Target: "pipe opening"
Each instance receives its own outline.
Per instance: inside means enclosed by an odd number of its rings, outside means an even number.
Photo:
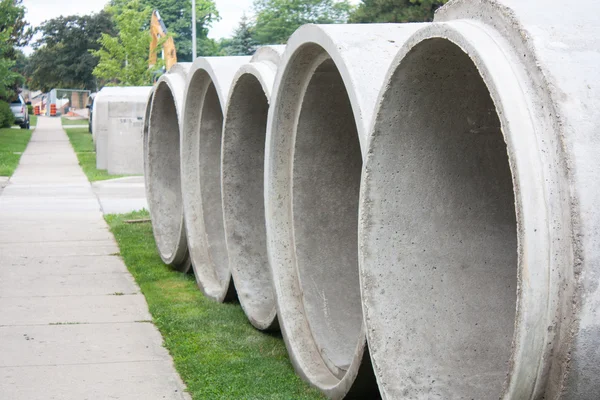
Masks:
[[[267,117],[269,106],[267,97],[260,82],[254,75],[246,73],[237,80],[229,101],[223,144],[223,191],[230,266],[234,274],[236,290],[240,301],[253,324],[271,324],[275,310],[275,302],[270,274],[267,252],[264,204],[264,157]]]
[[[148,174],[146,178],[151,188],[148,192],[148,199],[152,215],[155,237],[161,254],[172,254],[180,237],[182,206],[180,167],[180,135],[178,117],[174,99],[169,86],[162,81],[156,89],[153,99],[149,128],[148,145]]]
[[[212,81],[206,91],[202,105],[199,129],[199,164],[200,190],[202,201],[204,220],[210,258],[215,269],[216,276],[222,286],[227,286],[230,278],[223,220],[221,185],[221,143],[223,123],[223,114],[216,89]]]
[[[369,311],[371,351],[389,396],[457,398],[494,399],[500,398],[509,369],[517,296],[518,256],[514,192],[509,161],[498,115],[485,83],[471,59],[456,45],[445,39],[429,39],[420,43],[409,52],[396,70],[384,95],[377,119],[367,163],[363,230],[367,238],[362,282]]]
[[[315,70],[303,95],[296,131],[293,165],[293,217],[297,270],[302,289],[305,312],[315,342],[324,361],[334,375],[341,379],[351,364],[360,335],[362,323],[362,313],[359,287],[357,234],[359,191],[362,163],[362,157],[355,120],[348,94],[339,71],[331,59],[327,59]]]

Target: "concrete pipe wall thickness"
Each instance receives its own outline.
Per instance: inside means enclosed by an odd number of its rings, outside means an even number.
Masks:
[[[600,7],[592,1],[566,13],[561,2],[453,0],[436,14],[436,23],[416,33],[402,48],[392,66],[380,98],[362,180],[359,234],[361,288],[370,351],[381,392],[384,398],[567,399],[596,399],[600,390],[600,257],[600,213],[596,210],[600,197],[597,176],[599,169],[600,83],[596,70],[600,62],[600,31],[595,11]]]
[[[297,30],[288,42],[281,66],[276,78],[267,126],[265,177],[265,191],[268,256],[272,270],[279,322],[291,360],[298,374],[329,397],[337,399],[345,397],[376,398],[378,393],[366,346],[359,285],[357,237],[359,190],[363,153],[377,95],[393,57],[404,42],[422,24],[396,25],[307,25]]]
[[[191,266],[187,243],[183,213],[180,162],[180,143],[183,100],[187,76],[191,64],[182,63],[175,66],[166,74],[160,77],[155,87],[150,112],[148,127],[147,152],[145,155],[147,194],[154,235],[160,255],[164,262],[183,272],[188,272]]]
[[[201,57],[195,60],[189,74],[185,95],[185,106],[182,136],[181,164],[184,212],[191,259],[198,285],[206,296],[216,301],[221,302],[235,298],[235,290],[230,271],[224,227],[221,185],[221,149],[224,112],[233,77],[239,67],[248,62],[251,57]]]
[[[276,305],[267,253],[264,205],[264,159],[267,117],[274,79],[285,46],[267,46],[259,49],[252,58],[251,62],[242,66],[235,74],[228,98],[223,131],[222,152],[222,181],[224,222],[229,265],[239,301],[251,324],[259,330],[277,330]]]

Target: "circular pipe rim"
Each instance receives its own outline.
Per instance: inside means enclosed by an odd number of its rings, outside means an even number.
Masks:
[[[214,85],[222,112],[226,111],[227,96],[233,75],[239,66],[249,61],[250,57],[199,57],[193,62],[188,74],[183,100],[183,114],[181,144],[181,168],[183,211],[191,263],[198,286],[205,296],[217,302],[222,302],[235,298],[235,290],[228,265],[225,279],[222,283],[217,275],[210,256],[209,247],[205,226],[205,221],[198,168],[199,162],[199,146],[200,120],[206,94],[211,84]],[[200,93],[192,91],[194,83],[199,85]]]
[[[537,202],[546,200],[553,190],[561,192],[555,180],[548,180],[547,170],[541,158],[537,138],[543,135],[543,128],[548,124],[534,112],[526,75],[511,63],[514,57],[500,35],[482,24],[470,21],[461,20],[433,24],[420,30],[411,37],[399,52],[389,72],[380,95],[380,101],[394,73],[410,50],[427,39],[445,39],[462,49],[473,62],[489,92],[497,111],[508,152],[514,192],[517,224],[518,258],[518,283],[515,325],[509,369],[509,378],[504,390],[504,398],[529,398],[538,388],[552,343],[552,336],[548,328],[556,324],[557,316],[551,300],[552,291],[559,291],[548,267],[555,264],[549,250],[554,248],[550,240],[553,234],[548,222],[554,217]],[[369,304],[364,299],[369,298],[369,285],[374,276],[365,262],[365,255],[369,246],[365,227],[369,218],[369,205],[368,170],[375,157],[369,148],[365,162],[361,186],[359,234],[359,263],[364,317],[368,325],[367,336],[371,352],[371,358],[382,394],[386,399],[385,386],[378,365],[378,356],[370,327],[373,323]],[[561,164],[557,163],[555,175],[560,175]],[[374,118],[372,132],[377,122]]]
[[[240,79],[247,76],[251,76],[259,83],[267,102],[270,102],[277,67],[274,61],[272,51],[268,47],[264,47],[260,49],[269,49],[268,57],[264,59],[256,53],[252,60],[256,60],[242,66],[235,74],[227,100],[227,107],[224,117],[222,141],[223,139],[221,165],[222,171],[226,170],[225,161],[225,148],[229,138],[228,120],[231,112],[237,111],[230,111],[231,100],[235,95]],[[243,267],[243,263],[237,262],[231,256],[232,252],[230,249],[231,243],[234,239],[234,234],[228,221],[233,217],[232,205],[228,205],[225,193],[228,189],[222,174],[221,180],[222,184],[225,237],[228,250],[231,274],[236,288],[240,287],[242,278],[240,272]],[[275,330],[279,328],[277,317],[276,298],[273,292],[273,300],[266,315],[261,318],[251,305],[243,297],[238,295],[238,299],[242,308],[251,324],[256,328],[260,330]],[[272,279],[268,270],[270,285],[269,289],[272,290]],[[265,247],[265,256],[267,252]]]
[[[294,297],[294,293],[301,293],[297,276],[293,246],[294,242],[291,215],[291,180],[290,161],[280,166],[276,159],[278,154],[290,154],[294,146],[277,127],[279,104],[283,84],[288,78],[288,70],[296,55],[306,45],[315,45],[322,49],[320,59],[312,60],[314,69],[324,61],[331,59],[337,68],[347,92],[354,118],[363,157],[367,138],[367,130],[374,105],[365,101],[369,96],[355,90],[354,85],[365,71],[352,71],[347,64],[343,53],[345,49],[329,36],[329,32],[340,28],[315,25],[305,25],[297,30],[289,40],[275,82],[267,126],[267,141],[265,153],[265,210],[267,217],[267,246],[277,300],[277,312],[282,333],[292,363],[298,375],[331,398],[342,398],[351,390],[354,383],[370,369],[364,321],[361,326],[353,358],[346,372],[341,379],[335,376],[320,355],[314,341],[310,339],[310,330],[306,317],[299,323],[294,322],[292,316],[304,313],[302,300]],[[424,24],[409,24],[402,26],[393,26],[394,32],[378,31],[376,35],[365,29],[365,32],[387,43],[402,42],[409,36],[420,28]],[[275,210],[283,210],[288,217],[273,218]],[[289,187],[280,191],[275,186],[284,181]],[[381,24],[378,28],[390,28],[390,25]],[[349,29],[364,29],[357,24]],[[363,86],[361,90],[374,90]],[[304,94],[306,87],[299,91]],[[392,62],[392,54],[387,61]]]
[[[179,125],[179,135],[181,139],[181,124],[182,112],[181,95],[177,96],[177,93],[183,93],[185,85],[185,76],[179,72],[172,74],[166,74],[160,77],[153,90],[150,114],[150,121],[148,125],[148,133],[147,148],[144,157],[144,163],[147,167],[146,188],[151,218],[154,228],[154,222],[157,218],[156,213],[158,212],[152,204],[155,190],[154,186],[155,182],[152,178],[154,168],[159,168],[162,166],[155,166],[150,160],[149,153],[150,155],[153,138],[153,133],[151,123],[156,101],[156,93],[163,87],[170,92],[173,99]],[[158,247],[159,239],[156,240],[160,256],[164,263],[172,266],[182,272],[188,272],[191,266],[189,259],[189,255],[182,208],[180,215],[174,216],[176,220],[175,238],[172,247],[168,249],[162,249]],[[161,233],[156,229],[152,229],[155,237]]]

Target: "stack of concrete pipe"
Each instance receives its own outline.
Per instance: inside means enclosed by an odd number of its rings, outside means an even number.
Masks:
[[[295,31],[285,47],[261,47],[253,57],[198,58],[191,66],[182,64],[161,78],[149,98],[144,128],[148,197],[157,245],[163,260],[184,272],[192,267],[201,291],[218,302],[238,298],[251,323],[260,330],[281,329],[295,371],[329,398],[448,399],[597,399],[600,394],[600,38],[599,5],[593,0],[572,5],[556,0],[452,0],[437,12],[433,24],[307,25]]]

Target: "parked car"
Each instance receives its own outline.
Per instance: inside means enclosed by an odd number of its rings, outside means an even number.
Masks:
[[[89,128],[88,126],[89,133],[93,133],[92,123],[93,115],[93,106],[94,100],[96,93],[92,93],[88,98],[87,104],[86,106],[89,110]]]
[[[30,122],[27,104],[26,103],[21,95],[19,95],[11,101],[10,107],[13,114],[15,118],[15,124],[19,125],[23,129],[30,129]]]

